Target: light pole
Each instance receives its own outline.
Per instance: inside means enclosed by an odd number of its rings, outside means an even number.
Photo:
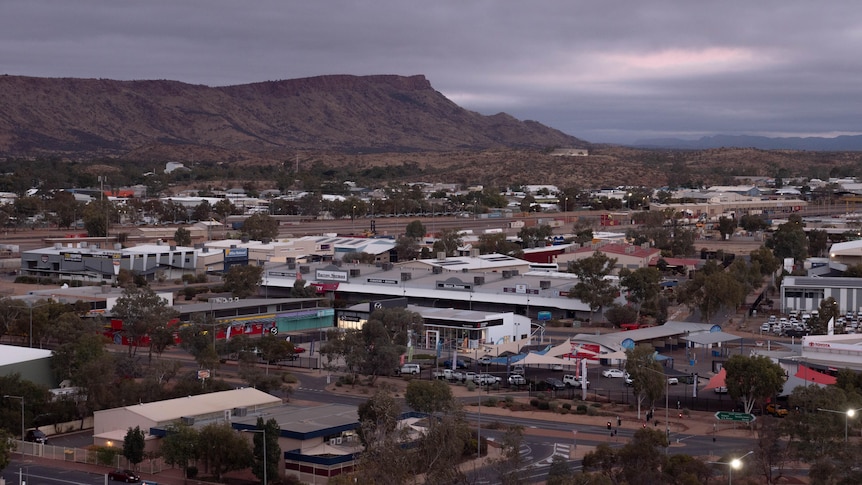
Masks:
[[[25,437],[24,402],[23,396],[5,395],[4,394],[3,398],[14,399],[19,399],[21,403],[21,440],[23,441]]]
[[[352,219],[351,217],[352,223],[352,232],[355,236],[355,216],[356,206],[355,203],[352,207]]]
[[[642,365],[639,369],[659,374],[664,378],[665,386],[665,412],[666,438],[668,442],[666,449],[666,454],[670,443],[669,432],[669,382],[666,374],[655,369],[650,368]]]
[[[821,408],[817,408],[818,411],[827,412],[837,414],[843,414],[845,417],[845,421],[844,440],[846,444],[848,441],[848,426],[849,418],[853,418],[858,411],[862,411],[862,408],[850,409],[843,411],[838,411]]]
[[[742,460],[746,457],[754,453],[753,451],[749,451],[749,452],[742,456],[738,458],[733,459],[728,462],[714,462],[710,461],[706,463],[724,465],[728,466],[728,484],[732,485],[732,473],[734,469],[739,470],[742,466]]]
[[[262,443],[263,453],[263,485],[267,485],[267,458],[266,429],[264,428],[259,430],[255,429],[247,429],[243,431],[253,433],[262,433],[263,439]]]

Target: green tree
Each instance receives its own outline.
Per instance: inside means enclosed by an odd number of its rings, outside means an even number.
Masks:
[[[124,438],[122,455],[131,463],[136,466],[144,460],[145,437],[143,432],[138,425],[134,429],[129,427]]]
[[[252,454],[253,458],[252,469],[253,474],[262,480],[266,476],[268,481],[277,479],[279,470],[279,461],[282,455],[279,443],[279,438],[281,431],[276,419],[271,418],[265,422],[262,417],[258,417],[256,425],[256,429],[264,432],[254,433]],[[266,473],[264,474],[264,462],[263,457],[265,453],[266,457]]]
[[[779,225],[777,230],[773,233],[772,237],[766,241],[766,246],[771,249],[779,260],[786,258],[792,258],[796,261],[804,260],[808,255],[808,236],[805,234],[803,221],[799,215],[793,214],[788,218],[788,222]]]
[[[444,382],[439,380],[426,381],[414,379],[409,382],[405,394],[405,401],[407,405],[416,411],[429,414],[444,413],[456,408],[456,404],[450,386]]]
[[[204,200],[194,208],[192,214],[192,219],[199,221],[210,221],[213,210],[212,205],[206,200]]]
[[[577,298],[590,306],[591,316],[595,311],[599,311],[604,307],[609,305],[614,301],[618,290],[611,280],[607,278],[613,270],[617,260],[614,258],[610,258],[600,251],[596,251],[592,256],[571,262],[568,270],[578,276],[578,283],[570,291],[568,297]]]
[[[553,234],[553,229],[546,224],[534,227],[525,227],[520,229],[518,236],[521,239],[523,248],[544,247],[549,239]]]
[[[242,230],[243,234],[247,235],[250,239],[260,241],[267,239],[275,239],[278,235],[278,229],[279,221],[266,214],[254,214],[247,218],[243,223]]]
[[[752,356],[734,355],[727,360],[724,366],[726,373],[726,387],[731,398],[744,404],[744,413],[751,413],[754,406],[758,401],[762,402],[776,395],[782,390],[785,379],[784,370],[765,356]]]
[[[200,457],[200,433],[193,427],[183,424],[172,424],[167,427],[166,434],[162,440],[160,450],[164,459],[167,464],[178,466],[183,470],[183,475],[184,479],[188,477],[188,470],[191,463]]]
[[[192,240],[191,236],[191,232],[187,229],[183,227],[179,227],[175,232],[173,238],[177,246],[182,246],[186,247],[191,246]]]
[[[648,267],[643,267],[632,271],[627,268],[620,269],[620,285],[628,290],[626,297],[628,301],[637,305],[638,311],[638,319],[640,316],[640,308],[646,302],[655,300],[660,294],[661,273],[656,268]]]
[[[735,219],[722,216],[719,219],[717,226],[719,232],[721,236],[722,240],[726,240],[733,232],[736,228],[736,223]]]
[[[626,350],[626,369],[632,381],[633,392],[636,397],[638,406],[638,419],[641,419],[641,413],[642,403],[646,400],[653,402],[665,392],[666,388],[665,375],[660,364],[655,359],[655,348],[649,344],[641,344],[630,350]]]
[[[695,273],[694,277],[680,286],[677,292],[677,300],[692,309],[699,309],[706,322],[722,308],[735,308],[744,302],[745,294],[745,283],[737,280],[713,260],[709,260],[701,269]]]
[[[463,239],[461,235],[460,229],[456,228],[450,229],[442,229],[433,245],[433,251],[436,253],[443,252],[448,256],[453,256],[457,254],[457,249],[463,245]]]
[[[82,216],[85,228],[89,237],[107,237],[109,224],[114,217],[115,209],[112,203],[108,200],[95,200],[88,203],[84,208]]]
[[[418,240],[424,237],[426,233],[426,229],[420,220],[414,220],[407,224],[405,231],[405,236],[414,240]]]
[[[554,455],[550,465],[546,482],[547,485],[567,485],[571,483],[570,479],[572,475],[572,471],[565,457]]]
[[[622,324],[635,322],[639,319],[638,311],[630,306],[626,305],[615,304],[610,305],[605,312],[605,317],[607,321],[616,327],[620,327]]]
[[[9,464],[11,460],[12,454],[15,449],[15,443],[13,437],[6,430],[0,429],[0,471],[4,470]]]
[[[497,474],[500,482],[504,485],[517,485],[522,483],[523,478],[521,470],[524,464],[522,456],[520,454],[520,447],[523,442],[523,428],[520,426],[510,426],[504,433],[500,441],[500,457],[493,461],[493,467]]]
[[[508,241],[505,233],[492,233],[490,234],[483,234],[479,236],[479,240],[476,246],[479,249],[481,254],[502,254],[515,257],[518,257],[523,254],[522,249],[515,243]]]
[[[760,271],[762,275],[766,276],[775,274],[776,271],[781,268],[782,263],[769,248],[762,246],[756,250],[755,250],[750,253],[750,260],[753,264],[758,263]]]
[[[122,294],[117,300],[112,312],[115,317],[123,322],[123,332],[130,341],[128,352],[130,357],[134,356],[142,339],[157,328],[167,326],[169,321],[179,313],[168,305],[167,301],[155,293],[151,287],[130,287],[124,289]],[[154,348],[152,342],[149,347],[149,358],[151,359]]]
[[[303,280],[296,280],[290,292],[290,298],[314,298],[318,297],[316,287],[309,285],[307,281]]]
[[[208,472],[212,474],[216,481],[220,481],[223,475],[228,472],[247,468],[252,459],[252,451],[247,440],[234,430],[229,423],[212,423],[205,426],[200,430],[198,442],[199,457],[205,462]]]
[[[809,254],[815,257],[822,257],[827,252],[829,245],[829,234],[824,230],[813,229],[807,233]]]
[[[242,298],[247,298],[257,293],[263,272],[263,267],[259,266],[245,265],[236,265],[231,267],[224,275],[223,279],[224,283],[224,289],[232,293],[235,297]]]
[[[392,397],[391,393],[385,390],[377,390],[372,397],[358,406],[358,412],[360,425],[358,433],[364,448],[356,468],[356,478],[359,483],[390,484],[396,485],[406,483],[413,474],[414,467],[409,456],[402,447],[408,438],[406,428],[397,426],[401,411],[399,403]]]
[[[419,247],[416,241],[416,239],[408,236],[401,236],[397,238],[395,249],[397,255],[398,261],[409,261],[416,258],[419,252]]]
[[[226,199],[221,199],[213,205],[212,211],[220,217],[222,223],[226,223],[227,217],[235,212],[236,210],[235,206],[231,202],[230,200],[225,198]]]

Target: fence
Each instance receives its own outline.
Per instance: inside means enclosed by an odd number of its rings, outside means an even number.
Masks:
[[[25,455],[54,460],[59,460],[104,466],[113,469],[129,469],[133,468],[143,473],[156,474],[170,467],[160,458],[146,459],[134,467],[121,453],[122,449],[111,449],[105,452],[105,448],[95,449],[72,448],[22,441],[15,441],[16,451]]]
[[[683,409],[708,412],[727,411],[733,411],[737,406],[729,396],[724,394],[716,394],[709,391],[705,393],[699,393],[699,397],[694,397],[689,394],[685,396],[669,395],[668,404],[669,408],[676,412]],[[621,390],[589,389],[586,396],[586,401],[590,402],[615,403],[627,404],[637,406],[637,398],[630,389]],[[551,390],[540,391],[530,390],[529,397],[547,396],[553,399],[574,399],[581,400],[582,390],[578,388],[567,388],[555,391]],[[664,396],[652,404],[657,409],[663,409],[665,404]],[[644,403],[646,407],[651,403]]]

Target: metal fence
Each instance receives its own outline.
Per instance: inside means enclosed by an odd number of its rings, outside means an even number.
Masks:
[[[101,451],[97,449],[72,448],[22,441],[15,441],[17,451],[24,455],[50,459],[98,465],[113,469],[129,469],[133,468],[144,473],[155,474],[171,467],[164,462],[162,458],[146,459],[137,465],[132,465],[121,453],[119,449],[114,453]]]

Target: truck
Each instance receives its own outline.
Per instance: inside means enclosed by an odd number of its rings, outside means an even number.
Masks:
[[[582,380],[582,376],[578,376],[570,374],[566,374],[568,375],[564,375],[562,380],[564,384],[568,387],[574,387],[581,388],[583,387]],[[589,389],[590,385],[590,381],[586,380],[586,388]]]
[[[766,413],[776,417],[781,417],[781,418],[785,417],[789,414],[787,409],[784,408],[780,405],[776,403],[771,403],[766,406]]]

